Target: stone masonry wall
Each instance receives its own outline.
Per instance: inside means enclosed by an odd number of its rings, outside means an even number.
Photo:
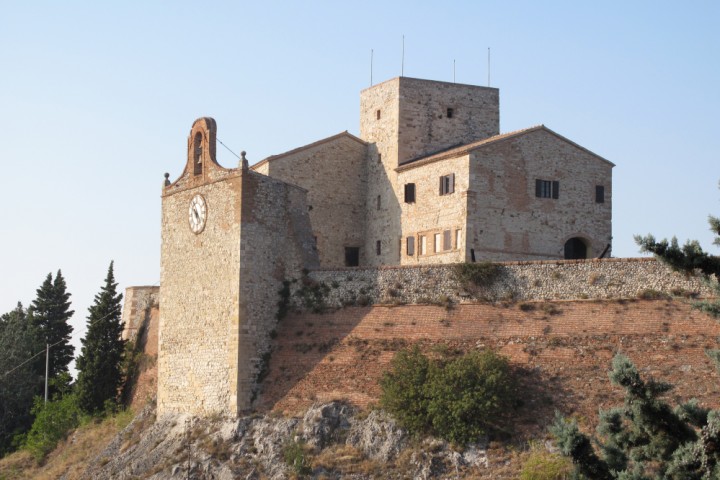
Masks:
[[[710,296],[714,293],[698,278],[675,272],[664,264],[652,258],[629,259],[574,260],[511,262],[497,264],[497,277],[483,286],[464,285],[458,278],[453,265],[402,266],[365,269],[316,270],[308,273],[313,286],[319,285],[324,293],[321,297],[323,307],[334,308],[351,305],[387,304],[391,305],[414,304],[454,304],[471,301],[516,301],[636,298],[657,291],[668,295],[691,296]],[[301,295],[309,289],[308,280],[292,282],[294,308],[298,310],[308,309]],[[319,302],[313,301],[313,308]]]
[[[126,288],[124,298],[124,303],[122,313],[123,330],[122,335],[123,340],[135,341],[139,331],[146,326],[150,313],[151,308],[157,306],[159,302],[160,286],[134,286]]]
[[[158,376],[158,414],[173,413],[188,413],[201,416],[219,413],[233,415],[237,413],[237,381],[240,280],[240,203],[242,179],[238,174],[230,178],[167,194],[163,198],[161,240],[161,274]],[[193,233],[188,226],[188,212],[190,201],[195,194],[202,194],[207,204],[207,224],[200,234]]]
[[[612,183],[612,165],[542,128],[528,133],[483,146],[471,154],[470,169],[472,194],[469,209],[469,248],[475,248],[476,260],[563,259],[565,242],[572,237],[581,237],[588,246],[587,258],[598,257],[611,241]],[[535,179],[559,182],[559,199],[535,197]],[[595,203],[595,185],[602,185],[605,189],[605,203]]]
[[[398,156],[399,164],[455,146],[481,140],[499,134],[499,90],[495,88],[399,77],[399,149]],[[448,109],[452,109],[452,117],[448,119]]]
[[[397,174],[395,170],[398,164],[399,104],[399,79],[395,78],[362,91],[360,101],[360,137],[369,144],[367,151],[367,179],[365,235],[365,241],[360,253],[360,266],[368,266],[400,263],[400,218],[401,213],[397,191]],[[380,252],[377,251],[377,242],[380,242]]]
[[[280,155],[270,157],[253,166],[253,170],[301,187],[307,190],[307,203],[313,231],[317,241],[317,248],[321,265],[325,268],[345,267],[345,247],[364,247],[365,206],[367,189],[366,174],[366,164],[367,144],[346,132]]]
[[[462,262],[466,260],[464,239],[466,232],[468,206],[469,174],[469,159],[467,155],[425,165],[421,168],[399,172],[398,179],[402,211],[402,248],[401,265],[429,264]],[[454,193],[439,195],[439,177],[454,174]],[[415,183],[415,203],[404,203],[404,187],[410,183]],[[444,234],[446,230],[450,232],[451,249],[444,250]],[[408,254],[408,237],[414,238],[414,255]],[[426,245],[423,253],[423,241]]]
[[[240,256],[239,299],[240,308],[237,369],[237,404],[239,412],[248,409],[254,396],[255,383],[266,367],[266,355],[269,350],[270,332],[274,330],[277,322],[278,293],[285,278],[299,276],[305,268],[317,268],[319,264],[314,246],[304,190],[275,179],[253,172],[247,172],[244,176],[242,199]]]

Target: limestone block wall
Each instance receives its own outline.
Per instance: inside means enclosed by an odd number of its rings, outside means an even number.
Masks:
[[[466,234],[468,203],[469,177],[469,155],[438,161],[419,168],[400,171],[398,175],[398,196],[401,200],[402,218],[402,246],[401,265],[462,262],[466,259],[464,238]],[[440,178],[451,174],[454,179],[454,192],[440,196]],[[415,201],[411,203],[404,202],[405,184],[415,184]],[[414,251],[411,256],[408,251],[408,237],[413,238]],[[446,232],[449,232],[451,247],[446,250],[444,244]]]
[[[300,276],[304,268],[317,268],[319,264],[314,245],[306,201],[306,192],[302,189],[254,172],[248,172],[244,177],[242,196],[239,286],[240,290],[239,303],[240,307],[238,340],[237,403],[238,412],[250,408],[258,376],[266,366],[266,355],[270,347],[270,332],[276,327],[279,293],[284,279]]]
[[[150,308],[158,306],[159,300],[160,286],[133,286],[125,289],[124,302],[122,313],[123,330],[122,335],[123,340],[135,341],[139,331],[142,329],[148,320],[150,313]]]
[[[163,196],[161,240],[161,275],[158,377],[158,394],[157,405],[159,414],[180,412],[201,415],[237,413],[237,382],[240,281],[240,203],[242,192],[242,177],[237,173],[230,178],[178,191],[171,190]],[[207,205],[207,222],[203,231],[197,235],[188,226],[188,211],[190,202],[195,194],[203,195]]]
[[[326,268],[345,267],[345,247],[364,247],[365,206],[367,190],[366,167],[367,143],[345,132],[280,155],[270,157],[253,166],[253,170],[301,187],[307,190],[307,206],[312,227],[317,243],[317,248],[321,265]]]
[[[399,104],[398,155],[399,164],[452,147],[491,137],[499,133],[499,90],[495,88],[399,77]]]
[[[395,170],[398,164],[399,104],[399,91],[400,79],[396,78],[374,86],[361,92],[360,113],[360,137],[369,144],[367,152],[367,179],[365,241],[360,253],[360,265],[367,266],[390,264],[398,264],[400,260],[400,205],[397,194],[397,174]],[[380,245],[378,254],[378,241]]]
[[[474,191],[469,207],[468,248],[474,248],[477,260],[534,260],[564,258],[564,243],[572,237],[581,237],[588,246],[588,258],[598,257],[611,241],[612,183],[612,164],[543,128],[528,133],[488,144],[472,152],[470,162],[470,182]],[[559,199],[535,197],[535,179],[559,182]],[[595,203],[596,185],[604,186],[604,203]]]
[[[536,261],[498,263],[498,276],[487,285],[469,289],[458,280],[452,265],[401,266],[363,269],[317,270],[309,273],[309,279],[327,287],[323,300],[325,307],[332,308],[353,305],[388,304],[392,305],[411,304],[441,304],[482,301],[521,301],[635,298],[651,290],[673,295],[686,296],[691,295],[712,296],[713,292],[699,278],[686,276],[672,270],[663,263],[651,258]],[[301,311],[306,308],[297,295],[292,295],[294,308]],[[296,292],[303,286],[303,282],[294,282],[292,287]]]

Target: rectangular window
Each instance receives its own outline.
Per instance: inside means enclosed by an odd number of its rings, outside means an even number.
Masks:
[[[381,255],[381,240],[377,240],[376,243],[376,255]]]
[[[446,117],[449,118],[453,118],[454,110],[453,108],[447,108]]]
[[[446,230],[444,231],[443,232],[443,251],[447,251],[452,249],[452,241],[451,230]]]
[[[543,198],[548,198],[559,199],[559,182],[555,181],[536,179],[535,191],[536,197]]]
[[[415,201],[415,183],[409,183],[404,185],[404,199],[405,203],[414,203]]]
[[[454,172],[453,174],[445,175],[440,177],[440,182],[439,195],[445,195],[450,194],[454,192]]]
[[[379,153],[378,152],[377,160],[379,164],[382,163],[382,155]]]
[[[605,199],[604,190],[604,186],[600,185],[596,185],[595,198],[595,202],[598,203],[604,203]]]
[[[352,267],[359,266],[359,247],[345,247],[345,266]]]
[[[420,237],[420,255],[426,255],[427,253],[427,237],[423,235],[421,236]]]
[[[415,237],[413,236],[409,236],[406,240],[407,249],[406,251],[408,256],[414,256],[415,252]]]
[[[376,119],[379,120],[381,119],[381,111],[379,108],[376,112]]]
[[[379,194],[377,197],[377,210],[380,210],[381,208],[381,197]]]
[[[442,236],[440,233],[436,233],[435,235],[434,233],[434,252],[438,254],[441,250],[441,244]]]
[[[461,234],[462,230],[461,229],[457,229],[455,232],[455,247],[456,249],[460,249],[461,243]]]

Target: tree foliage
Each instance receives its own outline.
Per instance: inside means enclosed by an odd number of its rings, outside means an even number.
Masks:
[[[92,414],[99,413],[106,408],[107,402],[116,403],[122,381],[122,364],[125,341],[121,339],[122,330],[121,311],[122,294],[117,294],[113,268],[113,262],[111,262],[103,285],[99,293],[95,296],[94,303],[89,309],[87,320],[87,333],[82,342],[82,354],[77,358],[78,379],[76,385],[79,406],[82,410]]]
[[[625,401],[622,407],[600,412],[600,420],[597,428],[599,456],[593,447],[590,438],[580,432],[575,422],[566,420],[558,416],[551,430],[557,439],[562,453],[571,457],[576,465],[577,473],[593,479],[622,479],[633,480],[652,479],[695,480],[720,478],[720,419],[717,413],[701,408],[693,401],[680,405],[674,409],[661,397],[673,387],[665,383],[642,379],[634,365],[625,356],[617,355],[613,361],[612,369],[609,374],[612,383],[625,389]]]
[[[651,235],[634,237],[637,244],[641,247],[641,251],[652,253],[675,269],[689,273],[701,272],[709,280],[714,278],[715,282],[709,281],[710,287],[716,291],[716,297],[720,297],[720,256],[712,255],[704,251],[697,240],[688,240],[681,248],[675,236],[669,241],[665,239],[658,241]],[[694,302],[694,307],[720,319],[720,300],[719,299]],[[715,235],[714,244],[720,246],[720,219],[711,215],[708,218],[710,229]]]
[[[77,405],[77,400],[75,394],[68,394],[45,403],[41,397],[36,397],[32,413],[36,416],[25,443],[25,448],[30,451],[37,461],[41,460],[56,447],[57,443],[64,438],[70,430],[78,426],[80,422],[81,413]]]
[[[401,350],[392,360],[390,370],[384,374],[380,383],[382,390],[380,402],[405,428],[415,433],[428,433],[457,443],[464,444],[475,441],[481,436],[499,427],[501,414],[512,406],[515,383],[507,360],[491,351],[473,352],[452,358],[429,359],[416,347],[410,350]]]
[[[27,312],[29,320],[35,329],[42,347],[46,344],[51,345],[49,365],[49,378],[55,378],[61,373],[68,373],[68,367],[74,356],[74,347],[71,343],[72,326],[68,323],[74,312],[70,308],[70,295],[66,290],[66,283],[59,269],[53,281],[51,272],[36,292],[36,298],[31,304]],[[37,374],[45,376],[45,360],[44,355],[34,363]]]
[[[0,457],[14,448],[13,438],[26,432],[32,424],[33,418],[31,412],[33,397],[41,393],[42,377],[35,372],[32,362],[23,363],[43,348],[38,345],[36,332],[28,321],[27,316],[22,304],[18,303],[16,308],[0,317]]]

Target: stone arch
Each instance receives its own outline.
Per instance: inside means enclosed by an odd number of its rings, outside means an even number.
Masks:
[[[564,247],[564,259],[584,259],[588,258],[589,248],[589,242],[585,239],[581,237],[571,237],[565,242]]]

